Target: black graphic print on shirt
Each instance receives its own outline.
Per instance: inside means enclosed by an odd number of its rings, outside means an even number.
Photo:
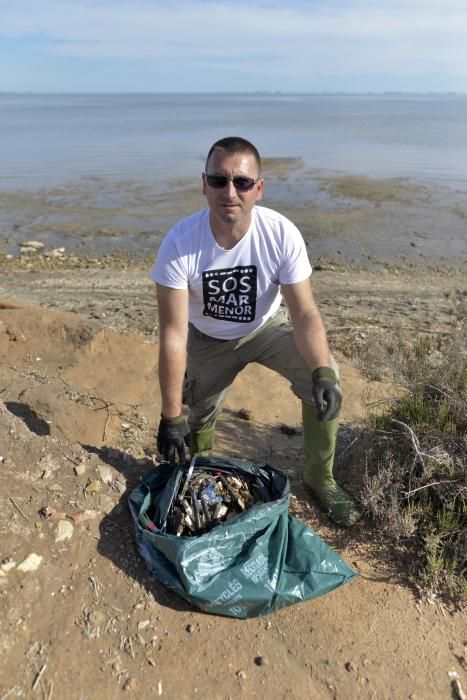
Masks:
[[[215,270],[210,270],[202,273],[204,307],[203,314],[220,320],[244,323],[253,321],[255,317],[257,292],[257,269],[254,265]]]

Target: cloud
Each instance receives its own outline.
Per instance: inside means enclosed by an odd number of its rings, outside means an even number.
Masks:
[[[33,42],[36,52],[53,57],[73,57],[87,60],[102,59],[153,60],[162,68],[166,66],[200,70],[215,63],[217,70],[300,76],[309,73],[324,75],[410,72],[414,74],[427,74],[434,71],[467,75],[467,3],[463,0],[352,0],[310,2],[284,2],[261,0],[228,2],[200,1],[117,0],[109,1],[8,0],[0,2],[0,35],[7,39]]]

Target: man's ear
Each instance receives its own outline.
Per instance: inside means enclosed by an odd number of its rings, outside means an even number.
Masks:
[[[256,202],[258,202],[262,199],[264,187],[264,180],[265,179],[261,178],[258,183],[257,186]]]

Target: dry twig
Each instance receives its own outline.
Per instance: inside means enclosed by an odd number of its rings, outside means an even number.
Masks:
[[[47,667],[47,666],[46,662],[42,667],[38,673],[32,687],[33,692],[35,690],[38,684],[41,680],[42,676],[45,671]]]
[[[10,495],[8,496],[13,505],[25,519],[26,521],[30,522],[30,518],[26,516],[26,515],[21,509],[12,497]]]

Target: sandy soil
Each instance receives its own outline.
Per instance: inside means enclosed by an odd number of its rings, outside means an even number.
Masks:
[[[467,691],[466,619],[436,599],[420,598],[408,580],[409,554],[386,547],[366,520],[346,531],[336,528],[306,495],[301,484],[301,437],[284,435],[281,425],[300,427],[299,406],[283,381],[256,367],[247,368],[232,388],[219,429],[217,453],[268,462],[286,471],[293,487],[292,512],[314,528],[360,574],[354,581],[328,595],[263,618],[241,621],[201,614],[165,590],[150,576],[135,546],[127,499],[141,472],[154,464],[154,430],[159,414],[156,368],[157,316],[147,263],[80,262],[54,266],[15,262],[3,265],[0,286],[0,467],[2,478],[0,533],[2,565],[0,578],[1,650],[0,698],[51,698],[85,700],[120,697],[213,698],[338,698],[436,700],[456,697],[453,672]],[[315,275],[315,289],[341,369],[345,396],[338,463],[341,480],[358,496],[358,483],[365,461],[349,449],[369,404],[394,391],[388,384],[365,381],[356,368],[353,351],[373,331],[449,333],[466,281],[460,273],[322,272]],[[34,570],[25,571],[31,553],[42,557]],[[241,407],[252,413],[249,422],[238,417]]]

